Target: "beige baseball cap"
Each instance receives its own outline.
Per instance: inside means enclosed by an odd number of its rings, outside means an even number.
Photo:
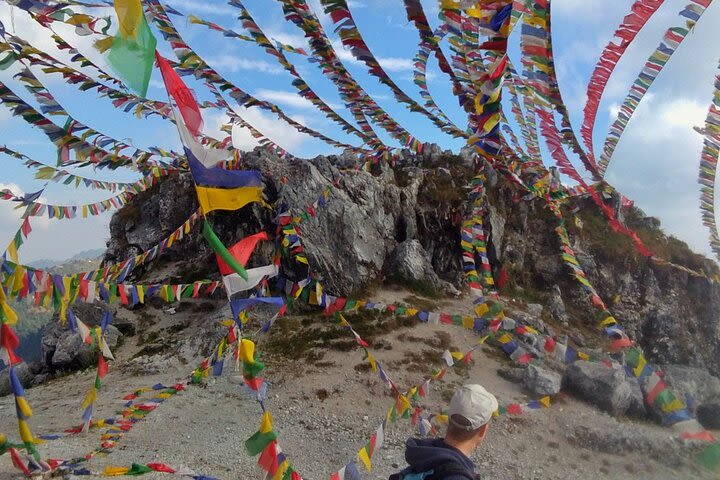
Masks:
[[[456,426],[469,431],[477,429],[489,422],[493,414],[498,408],[498,402],[495,396],[490,393],[483,387],[477,384],[468,384],[460,387],[456,390],[450,402],[448,413],[449,421]],[[453,416],[459,416],[463,418],[454,418]]]

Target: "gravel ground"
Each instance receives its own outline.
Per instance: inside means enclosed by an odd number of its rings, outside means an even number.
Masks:
[[[713,477],[693,463],[693,449],[674,440],[671,431],[654,424],[614,418],[562,394],[549,409],[538,410],[519,416],[501,416],[493,422],[489,435],[474,457],[482,478],[517,479],[593,478],[602,479],[637,478],[671,479]],[[258,343],[259,353],[268,366],[263,374],[269,383],[268,401],[279,443],[296,470],[307,479],[327,478],[351,459],[376,429],[394,400],[376,374],[365,371],[362,350],[313,347],[294,359],[267,355],[263,347],[297,334],[275,327],[273,336]],[[94,457],[87,466],[93,470],[136,463],[163,462],[175,467],[185,466],[199,473],[224,479],[261,477],[255,460],[244,452],[243,442],[259,428],[260,407],[240,385],[240,375],[227,363],[223,377],[211,379],[205,387],[192,386],[167,400],[129,431],[109,455]],[[421,383],[447,345],[466,352],[478,340],[470,333],[453,326],[416,325],[397,329],[370,340],[375,356],[398,386],[407,387]],[[135,389],[160,382],[170,385],[183,379],[200,357],[185,359],[191,349],[178,348],[180,354],[131,360],[139,348],[127,341],[110,368],[97,404],[97,417],[110,417],[121,407],[121,398]],[[62,377],[26,392],[35,413],[30,425],[34,434],[55,433],[79,422],[81,398],[94,379],[93,370]],[[426,403],[432,410],[445,405],[454,387],[467,382],[481,383],[496,395],[501,404],[531,401],[520,386],[497,376],[497,370],[509,363],[491,347],[484,346],[474,352],[472,366],[449,372],[443,380],[433,384]],[[413,432],[408,420],[401,420],[387,431],[384,446],[375,453],[372,473],[363,472],[364,478],[384,479],[404,466],[403,443]],[[84,455],[100,445],[98,430],[85,435],[47,442],[39,447],[44,458],[70,458]],[[0,398],[0,431],[17,438],[12,397]],[[0,460],[0,478],[17,478],[7,455]],[[466,299],[445,310],[467,311]],[[162,320],[166,323],[183,320],[181,315]],[[143,478],[169,478],[161,474],[147,474]],[[197,347],[199,334],[190,329]]]

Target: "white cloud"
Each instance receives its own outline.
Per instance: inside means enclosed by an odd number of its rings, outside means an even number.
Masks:
[[[267,37],[275,41],[298,48],[303,48],[306,43],[305,37],[303,35],[299,34],[288,33],[280,30],[266,30],[265,32]]]
[[[297,152],[311,137],[301,133],[285,122],[280,120],[273,114],[255,107],[249,108],[238,108],[234,109],[240,117],[278,145],[291,152]],[[222,126],[230,123],[230,119],[226,113],[213,113],[205,112],[205,133],[217,139],[224,139],[228,134],[220,130]],[[242,151],[249,151],[260,144],[251,134],[249,130],[234,123],[232,130],[232,138],[233,146]],[[291,117],[302,124],[308,125],[302,116]]]
[[[268,73],[280,73],[284,70],[278,66],[262,60],[252,60],[228,54],[219,54],[217,55],[204,57],[208,64],[217,69],[222,69],[226,71],[234,73],[240,71],[250,71]]]
[[[166,3],[184,13],[206,14],[228,16],[226,15],[237,16],[239,11],[236,9],[224,4],[212,1],[182,0],[166,0]]]
[[[258,89],[252,94],[256,97],[272,102],[297,108],[311,110],[315,110],[316,107],[308,100],[302,97],[295,92],[291,92],[278,90],[264,89]],[[337,110],[342,107],[331,103],[327,103],[329,107]]]
[[[407,72],[412,71],[414,63],[411,58],[383,57],[376,57],[378,62],[384,70],[394,72]]]
[[[628,132],[619,143],[608,171],[607,179],[621,191],[636,201],[637,205],[649,214],[660,218],[666,231],[685,241],[694,249],[710,256],[711,252],[708,245],[708,232],[701,222],[697,179],[702,137],[691,128],[704,122],[706,108],[694,99],[682,97],[663,102],[660,96],[649,98],[641,105],[628,127]]]

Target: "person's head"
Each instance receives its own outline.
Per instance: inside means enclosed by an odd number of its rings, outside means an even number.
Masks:
[[[475,449],[483,440],[486,434],[488,426],[493,414],[498,408],[497,399],[484,388],[478,384],[462,385],[456,390],[451,400],[448,413],[448,424],[445,442],[454,446],[468,453]]]

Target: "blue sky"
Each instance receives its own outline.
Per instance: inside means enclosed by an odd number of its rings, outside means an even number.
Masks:
[[[720,6],[716,1],[668,65],[637,112],[616,151],[607,178],[648,213],[662,219],[665,230],[688,242],[695,250],[710,255],[706,231],[700,221],[696,178],[702,139],[691,127],[702,124],[712,93],[712,84],[720,55]],[[247,92],[278,104],[293,118],[336,139],[358,145],[357,139],[342,132],[336,125],[295,94],[291,77],[257,45],[228,38],[173,16],[176,25],[188,43],[220,73]],[[601,51],[631,4],[625,0],[555,0],[553,7],[554,46],[560,86],[575,128],[579,131],[587,81]],[[405,18],[404,8],[399,0],[351,0],[351,9],[368,45],[397,84],[416,100],[421,101],[412,80],[412,59],[417,49],[417,34]],[[102,132],[138,146],[179,147],[175,126],[155,118],[139,120],[113,108],[109,101],[65,85],[60,77],[33,70],[74,117]],[[654,50],[667,26],[678,24],[677,13],[685,6],[686,0],[667,0],[621,61],[604,95],[595,129],[595,150],[599,152],[610,120],[649,54]],[[41,258],[65,258],[85,249],[102,247],[108,237],[109,214],[89,219],[65,220],[32,219],[34,232],[20,253],[26,262]],[[388,89],[366,73],[366,69],[340,47],[329,20],[322,13],[317,0],[310,0],[346,65],[366,91],[415,137],[457,151],[463,144],[440,132],[424,117],[397,105]],[[331,148],[277,120],[271,113],[252,109],[242,112],[243,118],[296,156],[306,157],[333,152]],[[0,105],[0,142],[43,162],[52,163],[57,153],[41,132],[12,117],[6,108]],[[301,32],[292,24],[284,22],[280,3],[269,0],[248,0],[244,3],[268,36],[297,47],[307,47]],[[54,48],[45,31],[20,11],[4,3],[0,7],[0,19],[8,29],[59,58],[67,58]],[[236,9],[220,1],[174,0],[168,3],[186,14],[191,13],[242,33]],[[300,55],[287,56],[321,97],[350,121],[335,88],[316,67]],[[0,187],[30,192],[43,186],[17,160],[1,156]],[[438,103],[458,125],[465,125],[446,78],[431,60],[428,72],[429,88]],[[42,197],[52,204],[82,204],[108,197],[106,193],[51,184]],[[0,243],[5,246],[21,221],[8,202],[0,202]],[[92,38],[76,36],[70,28],[59,26],[55,30],[99,65],[107,65],[103,57],[92,49]],[[75,173],[98,179],[126,181],[138,178],[133,172],[84,169]],[[219,126],[228,120],[219,112],[205,111],[206,131],[220,137]],[[12,77],[18,69],[8,69],[0,78],[31,104],[36,103]],[[250,149],[255,143],[248,133],[236,128],[232,139],[239,148]],[[160,77],[155,71],[148,94],[150,98],[166,100]],[[436,1],[423,1],[432,25],[438,25]],[[188,82],[201,99],[210,98],[199,83]],[[162,55],[174,59],[168,45],[157,35]],[[381,135],[391,146],[396,143]]]

